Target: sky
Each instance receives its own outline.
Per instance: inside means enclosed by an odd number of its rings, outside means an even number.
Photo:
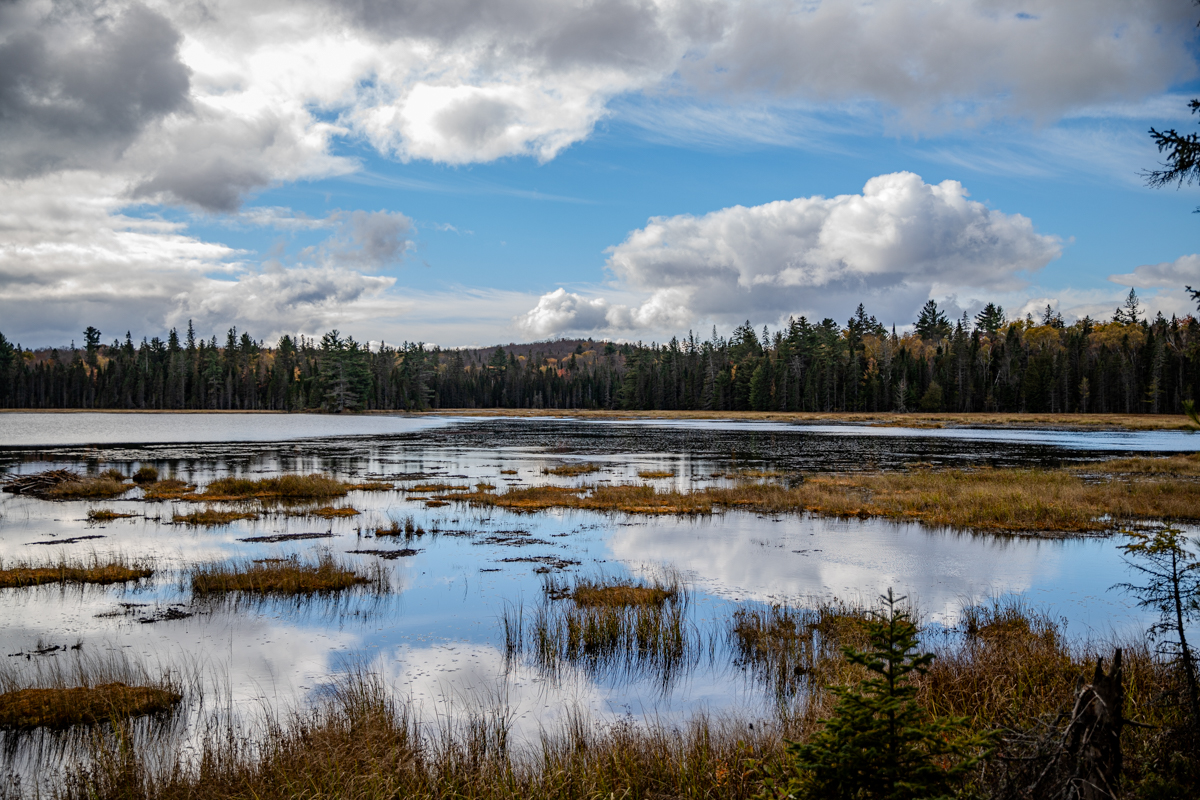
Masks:
[[[998,302],[1012,318],[1051,307],[1067,319],[1108,318],[1133,287],[1150,313],[1195,313],[1184,285],[1200,286],[1200,187],[1147,189],[1143,173],[1161,163],[1148,129],[1197,130],[1187,102],[1199,93],[1197,6],[1187,0],[176,0],[172,2],[0,1],[0,333],[28,347],[65,346],[93,324],[105,339],[162,336],[172,327],[222,339],[230,326],[271,344],[284,334],[316,336],[334,328],[365,342],[419,341],[453,348],[578,336],[632,341],[727,332],[744,321],[778,330],[792,316],[845,321],[860,302],[885,325],[904,328],[931,297],[954,318]]]

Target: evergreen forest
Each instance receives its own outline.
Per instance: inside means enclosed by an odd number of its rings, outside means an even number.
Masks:
[[[1146,318],[1134,291],[1107,321],[1085,318],[1068,325],[1048,306],[1039,318],[1007,319],[1002,308],[990,303],[977,316],[950,321],[931,299],[910,330],[899,334],[884,327],[861,306],[845,324],[794,317],[782,329],[757,331],[748,321],[727,336],[688,337],[650,344],[573,339],[474,349],[442,349],[419,343],[366,345],[335,330],[319,338],[283,336],[273,348],[231,328],[223,340],[198,338],[192,327],[136,343],[130,335],[103,345],[99,329],[87,328],[82,347],[25,349],[0,334],[0,408],[279,410],[286,411],[423,410],[445,408],[651,409],[672,410],[1179,413],[1183,402],[1200,396],[1200,323],[1195,316]]]

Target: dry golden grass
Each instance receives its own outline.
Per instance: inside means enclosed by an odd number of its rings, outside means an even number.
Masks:
[[[880,517],[915,520],[931,525],[1020,533],[1049,532],[1080,533],[1110,530],[1118,521],[1145,519],[1180,520],[1200,518],[1200,492],[1194,481],[1184,478],[1156,477],[1090,482],[1067,470],[1016,469],[920,470],[906,472],[818,475],[792,487],[765,481],[744,481],[728,487],[706,487],[687,492],[660,490],[648,485],[627,484],[580,487],[541,486],[516,488],[504,493],[478,492],[455,497],[475,504],[524,511],[565,508],[652,514],[711,514],[716,509],[742,509],[771,513],[811,513],[843,517]]]
[[[193,593],[198,596],[220,595],[235,592],[265,595],[270,594],[294,595],[335,592],[371,583],[377,579],[361,575],[326,553],[314,563],[301,562],[297,559],[276,559],[245,563],[226,563],[202,565],[191,569],[190,582]]]
[[[417,484],[404,490],[411,493],[435,493],[457,491],[467,491],[471,488],[466,485],[462,485],[439,483],[428,483],[424,484]]]
[[[125,518],[130,518],[138,516],[138,514],[132,513],[117,512],[110,509],[89,509],[87,513],[87,519],[92,522],[102,522]]]
[[[136,484],[140,485],[153,483],[159,480],[159,472],[155,467],[149,466],[141,466],[132,477],[132,481]]]
[[[255,512],[222,510],[209,508],[202,510],[174,514],[171,521],[174,524],[179,524],[210,527],[229,524],[236,521],[257,519],[259,515]]]
[[[748,608],[730,624],[734,636],[748,639],[748,659],[789,649],[796,658],[786,671],[812,691],[777,720],[696,716],[684,722],[596,725],[574,718],[558,731],[543,731],[530,748],[512,747],[502,713],[477,708],[462,727],[422,736],[419,721],[384,689],[382,680],[365,675],[347,682],[315,712],[299,712],[281,724],[266,726],[263,740],[244,748],[233,735],[206,737],[202,757],[179,758],[190,767],[154,771],[151,756],[129,747],[98,752],[101,768],[83,773],[61,796],[75,800],[213,800],[345,797],[468,798],[472,800],[567,800],[571,798],[690,798],[712,800],[746,800],[761,795],[763,773],[784,760],[787,739],[804,741],[817,731],[837,699],[826,687],[851,684],[862,677],[861,668],[847,665],[839,645],[864,646],[865,609],[829,606],[812,610]],[[1113,645],[1071,646],[1043,619],[1018,609],[999,607],[974,611],[975,625],[939,649],[931,671],[918,681],[918,700],[931,714],[962,713],[976,732],[1015,720],[1018,726],[1001,740],[1001,758],[980,764],[966,796],[993,797],[1006,768],[1026,762],[1020,743],[1041,732],[1038,725],[1071,708],[1078,677],[1090,675],[1098,656],[1111,657]],[[1125,651],[1126,710],[1131,719],[1148,727],[1127,727],[1123,736],[1126,797],[1154,797],[1154,775],[1171,773],[1183,746],[1168,733],[1178,721],[1178,704],[1169,702],[1175,690],[1163,669],[1136,647]]]
[[[326,475],[315,473],[307,475],[284,475],[276,477],[253,479],[231,477],[214,480],[206,486],[204,492],[189,499],[210,500],[238,500],[261,499],[302,500],[321,498],[342,497],[352,488],[356,488],[367,484],[352,485],[344,483]]]
[[[346,484],[346,490],[371,492],[378,491],[391,491],[396,488],[394,484],[389,482],[362,482],[364,483]]]
[[[601,465],[594,463],[574,463],[570,464],[565,464],[554,467],[543,469],[543,474],[554,475],[562,477],[572,477],[597,472],[601,470]]]
[[[1148,457],[1138,456],[1072,465],[1071,469],[1075,471],[1120,474],[1147,474],[1193,476],[1200,476],[1200,453],[1194,453],[1161,457]]]
[[[500,474],[505,475],[514,475],[518,474],[518,470],[504,469],[505,470],[500,470]]]
[[[0,588],[11,588],[49,584],[98,584],[103,585],[140,580],[153,576],[153,570],[142,564],[130,563],[120,558],[102,563],[94,556],[90,562],[61,560],[56,563],[42,563],[18,562],[6,568],[0,569]]]
[[[180,499],[195,492],[196,487],[182,480],[174,478],[166,478],[143,487],[143,496],[145,500],[157,501],[162,500]]]
[[[1164,430],[1189,430],[1187,418],[1181,414],[1064,414],[1042,413],[904,413],[878,412],[743,412],[721,411],[654,411],[511,409],[440,409],[427,414],[452,416],[604,419],[734,420],[783,422],[804,424],[841,423],[923,428],[944,427],[1079,428],[1086,429]]]
[[[169,711],[182,700],[182,695],[172,690],[150,686],[128,686],[123,683],[115,682],[88,687],[56,688],[25,688],[0,694],[0,730],[27,730],[37,728],[63,729],[75,725],[110,722]]]
[[[593,581],[585,579],[576,583],[573,589],[566,595],[578,606],[585,607],[608,606],[660,606],[667,600],[676,595],[677,589],[661,585],[644,585],[631,582],[617,582]]]
[[[118,470],[109,470],[99,475],[93,476],[81,476],[79,480],[66,481],[55,486],[46,491],[44,496],[50,499],[63,500],[92,499],[104,499],[118,497],[133,488],[132,484],[126,482],[125,478]]]
[[[668,470],[644,470],[637,473],[639,478],[648,479],[652,479],[669,478],[674,477],[675,472]]]
[[[347,506],[340,507],[326,506],[316,509],[288,514],[294,516],[314,516],[326,519],[340,518],[356,516],[360,513],[357,509]]]

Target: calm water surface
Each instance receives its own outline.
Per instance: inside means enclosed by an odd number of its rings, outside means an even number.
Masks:
[[[833,598],[869,601],[890,586],[912,597],[933,627],[954,624],[963,603],[1011,593],[1065,621],[1069,632],[1080,637],[1129,636],[1148,621],[1112,584],[1129,579],[1112,538],[1017,539],[933,529],[917,524],[729,513],[694,519],[557,512],[526,515],[453,506],[433,509],[401,492],[353,493],[344,501],[361,515],[332,521],[276,514],[207,530],[169,524],[173,512],[192,509],[189,503],[142,503],[136,489],[126,499],[100,502],[53,502],[0,494],[0,557],[6,560],[118,554],[154,560],[157,576],[138,588],[30,589],[0,591],[0,650],[25,654],[45,644],[82,645],[81,653],[120,650],[151,664],[190,664],[226,679],[233,700],[247,709],[303,700],[350,666],[365,665],[385,676],[430,717],[502,702],[518,731],[550,725],[575,708],[606,718],[619,715],[674,717],[700,708],[770,714],[771,700],[733,664],[723,643],[726,622],[738,603],[805,602]],[[218,476],[323,471],[345,479],[384,478],[407,486],[419,479],[506,486],[636,481],[638,470],[670,470],[674,477],[654,482],[683,489],[706,485],[734,467],[796,471],[898,468],[910,463],[1022,465],[1059,463],[1131,452],[1172,452],[1200,450],[1200,438],[1174,433],[936,430],[714,422],[666,423],[287,415],[0,414],[0,470],[9,475],[62,467],[131,471],[146,464],[202,485]],[[505,662],[500,616],[522,605],[527,612],[541,602],[545,565],[560,576],[655,576],[678,570],[691,586],[690,620],[698,637],[713,646],[666,688],[655,676],[572,672],[549,677],[527,661]],[[183,576],[188,566],[237,558],[311,557],[328,550],[366,569],[378,558],[348,551],[417,548],[417,555],[388,561],[390,592],[329,599],[205,604],[192,601]],[[371,530],[410,515],[430,534],[411,540],[371,536]],[[603,471],[575,479],[544,475],[547,467],[581,460],[602,463]],[[91,526],[85,514],[97,506],[138,513],[136,518]],[[252,536],[320,532],[328,537],[270,544],[242,541]],[[171,607],[194,616],[153,622]]]

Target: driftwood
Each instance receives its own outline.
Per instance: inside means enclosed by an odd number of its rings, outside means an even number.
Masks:
[[[9,480],[7,484],[2,487],[3,492],[29,495],[37,497],[44,497],[48,492],[62,483],[78,482],[82,479],[78,473],[68,470],[52,470],[34,474],[17,476]]]

